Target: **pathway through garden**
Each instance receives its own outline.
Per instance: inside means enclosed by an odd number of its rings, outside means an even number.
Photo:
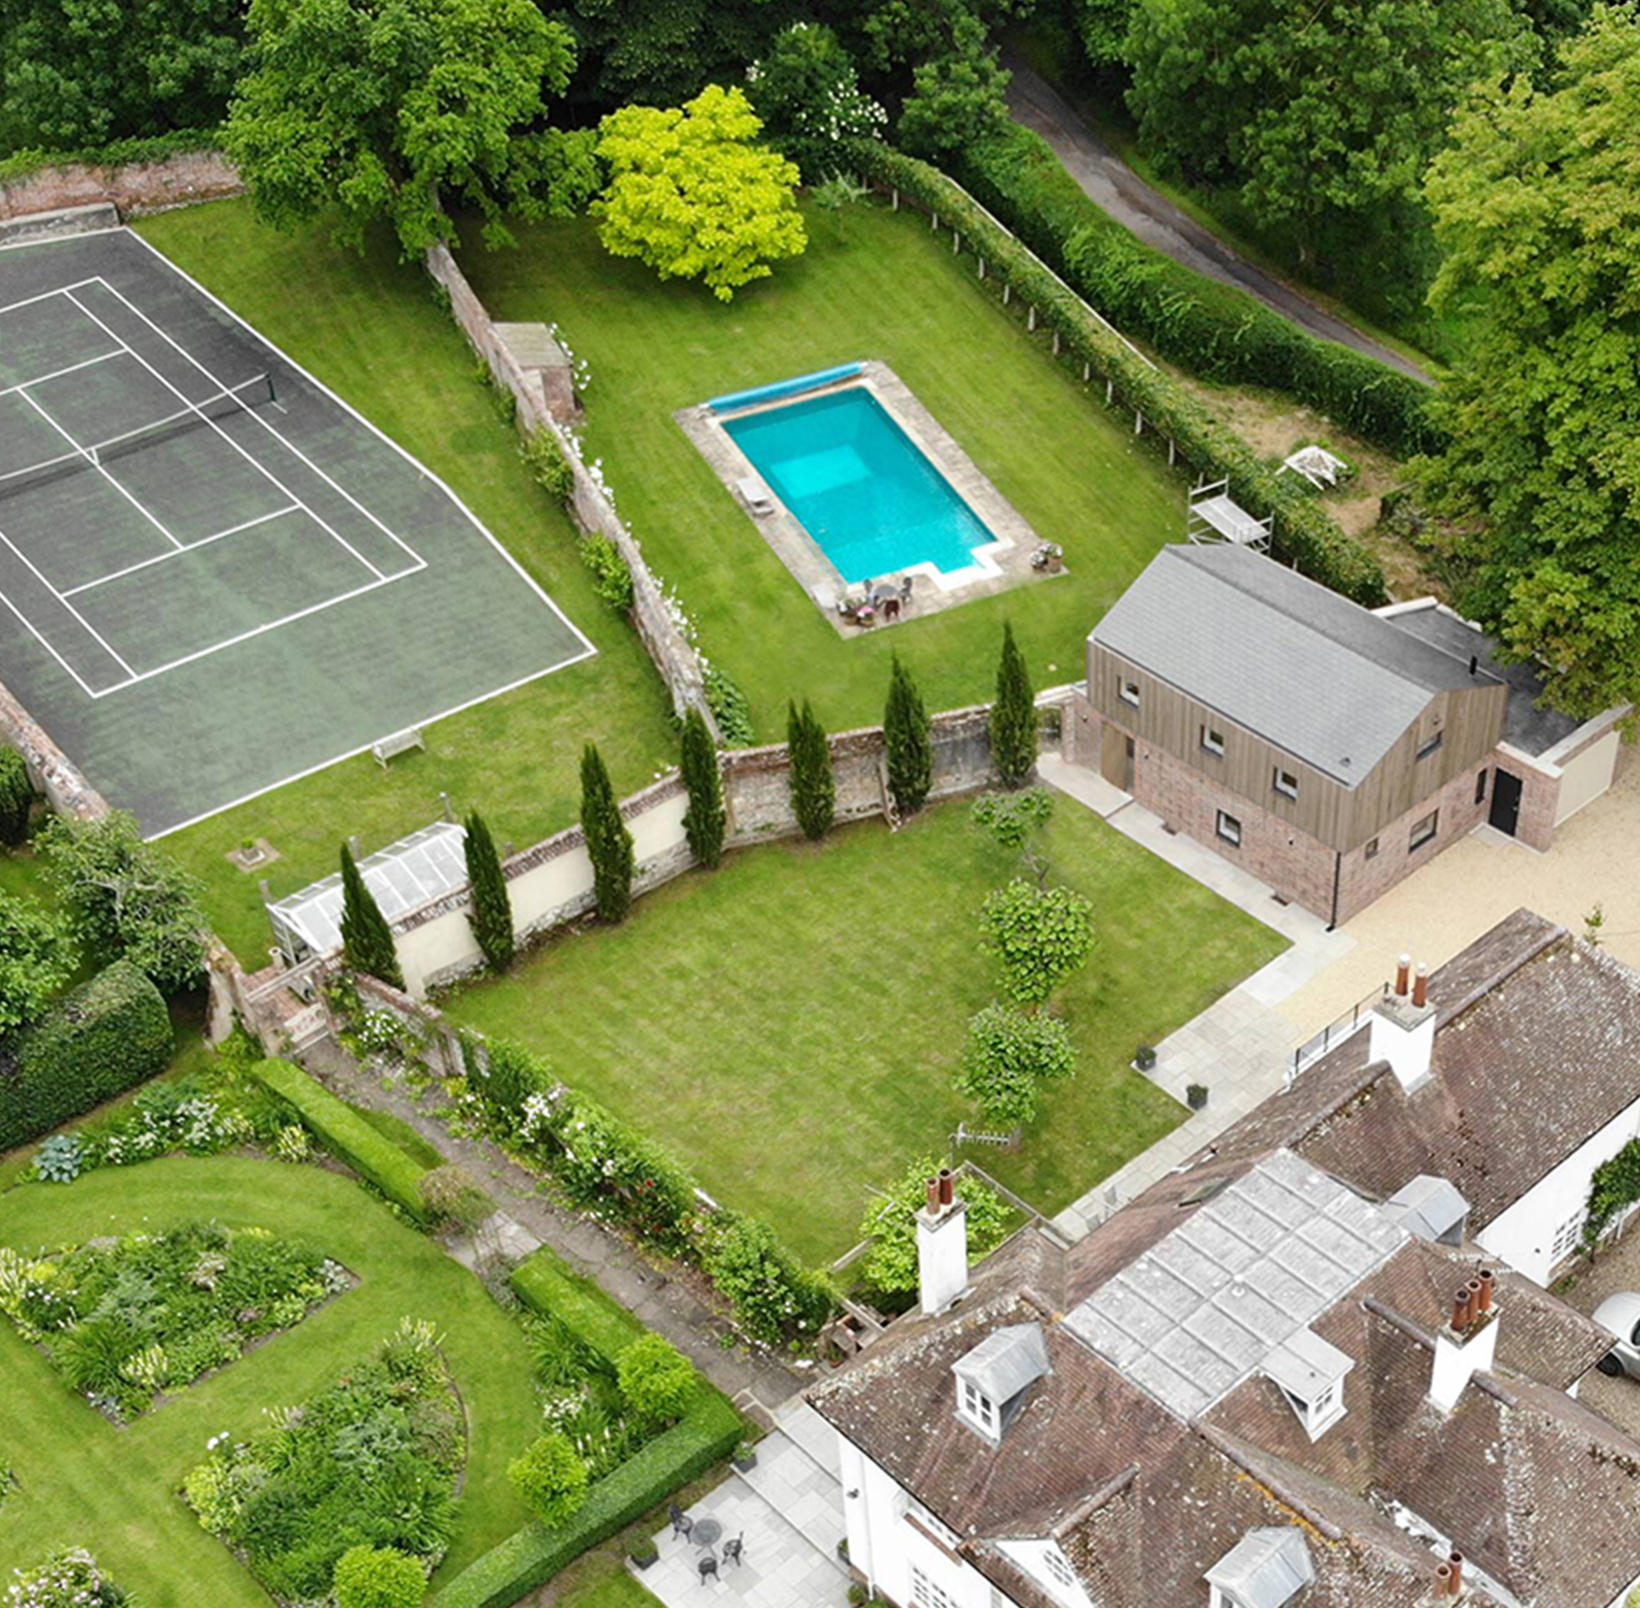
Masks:
[[[736,1406],[767,1428],[778,1408],[808,1383],[803,1370],[736,1342],[728,1323],[683,1283],[649,1264],[607,1228],[553,1203],[538,1192],[539,1180],[487,1140],[460,1137],[429,1112],[401,1083],[391,1088],[333,1041],[325,1041],[304,1054],[306,1068],[344,1098],[391,1114],[411,1124],[448,1162],[464,1167],[493,1198],[499,1210],[558,1253],[651,1328],[677,1345]],[[429,1104],[443,1103],[442,1091],[433,1084],[425,1097]]]

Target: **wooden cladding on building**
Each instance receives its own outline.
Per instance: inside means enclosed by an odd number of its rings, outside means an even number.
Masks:
[[[1358,847],[1457,776],[1483,761],[1500,740],[1508,695],[1507,685],[1493,681],[1437,693],[1378,764],[1350,783],[1342,782],[1150,673],[1099,644],[1089,642],[1089,701],[1101,717],[1333,848],[1346,852]],[[1291,696],[1303,699],[1307,689],[1295,683]]]

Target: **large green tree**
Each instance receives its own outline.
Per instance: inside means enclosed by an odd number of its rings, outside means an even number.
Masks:
[[[683,824],[690,849],[697,863],[708,868],[715,868],[721,861],[727,822],[720,759],[715,741],[700,710],[692,704],[685,716],[681,745],[681,775],[689,800]]]
[[[594,875],[595,907],[600,918],[613,923],[623,920],[630,909],[635,865],[634,841],[621,813],[620,803],[599,750],[590,743],[584,749],[581,767],[582,800],[581,823]]]
[[[887,118],[883,107],[860,88],[854,61],[833,30],[817,23],[799,22],[779,33],[766,54],[746,69],[747,95],[764,125],[764,138],[797,164],[805,181],[811,185],[846,169],[846,142],[878,135]]]
[[[719,300],[731,301],[735,289],[772,273],[772,262],[802,254],[808,240],[794,197],[800,174],[794,163],[756,141],[762,124],[742,90],[711,85],[681,108],[625,107],[602,120],[597,150],[610,169],[610,183],[592,207],[604,247],[616,256],[636,257],[665,277],[701,278]]]
[[[344,961],[355,970],[368,974],[393,987],[403,989],[404,981],[391,928],[360,872],[350,846],[344,842],[340,850],[340,874],[343,897],[343,908],[340,923]]]
[[[884,718],[885,762],[889,786],[901,815],[911,815],[921,808],[931,790],[933,775],[932,724],[913,678],[896,653],[891,658],[891,677]]]
[[[491,833],[482,816],[474,810],[465,822],[464,853],[472,900],[470,923],[474,937],[490,968],[497,973],[504,972],[512,963],[516,947],[513,916],[505,874]]]
[[[1531,60],[1536,42],[1510,0],[1139,0],[1126,47],[1134,76],[1128,99],[1147,148],[1197,178],[1231,188],[1258,222],[1289,228],[1301,255],[1309,255],[1329,228],[1378,216],[1401,229],[1430,159],[1441,145],[1453,108],[1473,81]]]
[[[825,836],[834,823],[836,792],[830,741],[806,698],[800,708],[793,701],[788,708],[788,728],[789,788],[794,814],[805,836],[816,841]]]
[[[33,901],[0,893],[0,1040],[41,1016],[75,971],[76,955],[71,939],[61,925]]]
[[[257,212],[280,227],[333,211],[347,243],[361,244],[368,225],[386,219],[408,257],[456,236],[448,204],[482,212],[491,244],[510,241],[501,216],[510,210],[526,217],[576,209],[596,186],[591,135],[545,129],[546,96],[563,92],[574,67],[574,41],[566,24],[548,20],[532,0],[250,0],[250,70],[239,84],[223,141],[244,174]]]
[[[1557,706],[1585,717],[1614,702],[1640,699],[1640,292],[1640,23],[1627,7],[1599,9],[1585,32],[1563,46],[1555,72],[1539,87],[1523,80],[1489,87],[1456,122],[1452,148],[1436,162],[1427,187],[1445,260],[1432,295],[1437,308],[1473,307],[1479,326],[1470,355],[1441,390],[1438,407],[1453,440],[1422,477],[1428,498],[1461,524],[1454,555],[1463,572],[1462,605],[1498,635],[1511,657],[1539,662]]]
[[[965,10],[954,16],[950,32],[913,71],[913,93],[905,100],[899,123],[900,142],[912,153],[937,161],[1004,127],[1010,118],[1005,93],[1011,75],[1002,68],[979,17]]]
[[[0,126],[16,143],[60,149],[100,144],[114,139],[157,135],[181,128],[210,128],[222,119],[241,60],[244,25],[242,0],[0,0]]]
[[[1005,787],[1019,787],[1031,774],[1037,762],[1039,723],[1032,684],[1026,663],[1012,631],[1011,624],[1006,624],[989,724],[993,763]]]

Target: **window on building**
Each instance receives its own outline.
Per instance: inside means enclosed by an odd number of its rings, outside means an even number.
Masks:
[[[1380,840],[1375,836],[1365,845],[1364,854],[1364,860],[1373,860],[1379,852]]]
[[[1202,748],[1219,757],[1223,757],[1225,753],[1225,741],[1221,733],[1205,723],[1200,730],[1200,740]]]
[[[1488,769],[1483,769],[1477,774],[1474,801],[1477,805],[1486,801],[1489,773]]]
[[[1440,731],[1436,731],[1427,737],[1419,747],[1417,751],[1417,759],[1421,761],[1436,753],[1442,746],[1444,736]]]
[[[961,1537],[920,1503],[912,1502],[910,1506],[911,1515],[942,1542],[954,1551],[960,1544]]]
[[[1217,836],[1235,846],[1240,846],[1242,839],[1242,825],[1239,819],[1222,810],[1217,811],[1216,828]]]
[[[928,1576],[920,1566],[913,1564],[911,1569],[912,1601],[916,1608],[959,1608],[956,1599]]]
[[[959,1384],[961,1412],[965,1417],[988,1434],[995,1435],[997,1428],[997,1416],[995,1404],[968,1380],[961,1380]]]
[[[1043,1554],[1044,1562],[1048,1573],[1058,1585],[1073,1590],[1080,1586],[1080,1582],[1062,1552],[1056,1547],[1049,1547]]]
[[[1137,681],[1121,677],[1118,684],[1119,696],[1121,700],[1135,707],[1140,705],[1140,689]]]
[[[1432,811],[1413,825],[1409,842],[1409,853],[1415,851],[1428,842],[1435,838],[1438,832],[1438,811]]]
[[[1299,780],[1296,774],[1277,766],[1274,775],[1274,791],[1290,799],[1297,799]]]
[[[1580,1243],[1586,1218],[1586,1208],[1580,1208],[1576,1213],[1557,1227],[1551,1247],[1551,1267],[1556,1266],[1574,1253]]]

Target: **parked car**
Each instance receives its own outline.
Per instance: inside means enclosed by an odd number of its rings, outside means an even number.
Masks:
[[[1616,1335],[1616,1345],[1597,1365],[1600,1371],[1610,1376],[1640,1377],[1640,1293],[1622,1292],[1610,1296],[1600,1304],[1593,1315],[1592,1321]]]

